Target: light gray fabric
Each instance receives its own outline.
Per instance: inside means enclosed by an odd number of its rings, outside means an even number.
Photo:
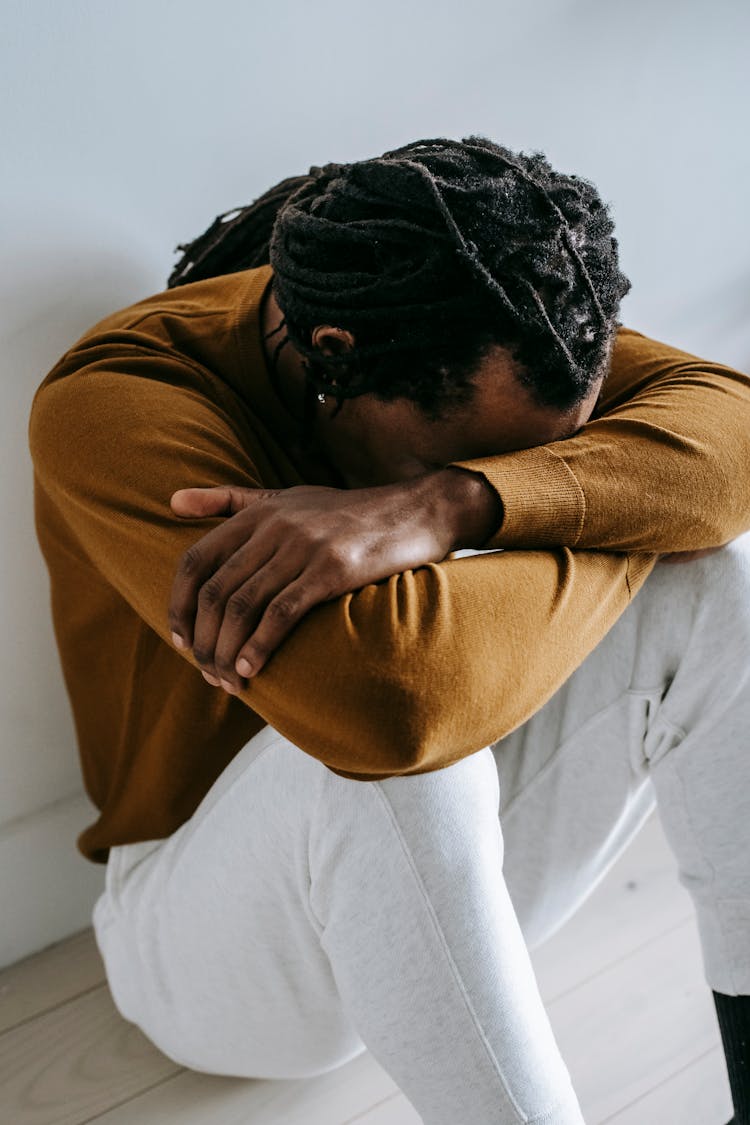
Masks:
[[[116,1004],[168,1055],[193,1069],[251,1077],[302,1077],[335,1069],[368,1047],[429,1125],[510,1125],[519,1122],[579,1125],[583,1119],[536,987],[527,951],[557,929],[583,901],[658,803],[659,814],[696,907],[708,986],[726,994],[750,993],[750,535],[713,556],[680,566],[659,565],[616,626],[555,697],[516,733],[450,767],[427,774],[365,783],[341,779],[268,728],[251,741],[225,771],[191,820],[168,840],[113,849],[105,892],[95,908],[95,927]]]

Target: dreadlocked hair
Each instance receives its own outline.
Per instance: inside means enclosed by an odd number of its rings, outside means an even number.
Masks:
[[[449,407],[471,400],[472,378],[481,359],[494,345],[508,347],[518,364],[517,375],[540,404],[569,409],[586,396],[608,360],[620,303],[631,284],[619,269],[612,220],[594,185],[582,178],[554,172],[543,153],[515,153],[479,135],[460,140],[420,140],[373,159],[311,168],[309,174],[284,180],[251,204],[220,215],[202,236],[177,248],[185,252],[168,279],[169,287],[271,263],[274,289],[291,343],[304,357],[311,387],[339,401],[369,392],[384,400],[407,397],[436,419]],[[329,357],[311,346],[314,326],[330,325],[349,330],[356,340],[353,350]]]

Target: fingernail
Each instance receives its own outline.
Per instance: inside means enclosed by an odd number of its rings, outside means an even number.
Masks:
[[[236,669],[239,675],[246,677],[251,676],[253,670],[251,665],[246,658],[242,657],[236,662]]]
[[[221,679],[220,682],[221,687],[227,692],[231,694],[237,694],[237,688],[231,683],[227,680]]]
[[[172,632],[171,637],[172,641],[176,648],[180,649],[184,649],[186,647],[183,639],[177,632]]]
[[[219,679],[209,674],[202,670],[202,676],[211,686],[218,687],[222,685]]]

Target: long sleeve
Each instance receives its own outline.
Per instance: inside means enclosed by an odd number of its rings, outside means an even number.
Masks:
[[[450,561],[402,574],[314,609],[242,694],[242,702],[309,754],[346,776],[368,779],[440,768],[478,749],[522,723],[550,697],[607,632],[650,571],[653,555],[578,551],[562,547],[545,551],[517,551]],[[167,617],[170,589],[179,558],[215,521],[181,521],[170,513],[169,497],[176,488],[231,481],[248,486],[260,484],[251,430],[201,394],[201,373],[186,373],[168,356],[136,348],[92,350],[88,364],[80,357],[68,360],[36,394],[30,434],[38,494],[46,511],[54,510],[56,530],[48,531],[45,551],[53,576],[63,554],[79,553],[177,660],[193,660],[170,649]],[[72,666],[68,657],[67,681],[91,709],[98,705]],[[59,597],[84,604],[90,590],[70,580]],[[104,621],[99,635],[88,638],[88,648],[117,649]],[[158,690],[141,677],[139,691]]]
[[[502,524],[486,547],[534,548],[556,546],[623,551],[673,552],[720,546],[750,527],[750,377],[725,366],[710,363],[621,327],[616,338],[610,368],[594,418],[574,437],[544,446],[459,464],[483,475],[500,496],[504,512]]]

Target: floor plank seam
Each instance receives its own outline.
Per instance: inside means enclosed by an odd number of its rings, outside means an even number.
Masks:
[[[84,989],[71,996],[18,1021],[6,1028],[0,1030],[0,1042],[3,1037],[60,1009],[96,991],[104,989],[108,990],[108,982],[104,981]]]
[[[115,1110],[119,1109],[131,1102],[169,1083],[186,1072],[186,1068],[180,1067],[170,1074],[149,1085],[144,1087],[121,1101],[113,1103],[107,1107],[104,1113],[98,1113],[94,1116],[80,1119],[75,1125],[91,1125],[91,1123],[105,1119],[111,1113]]]
[[[63,947],[79,942],[87,934],[94,931],[90,924],[64,937],[56,940],[3,966],[0,970],[0,980],[7,974],[16,970],[23,970],[32,962],[36,960],[44,960],[53,955]]]
[[[553,996],[544,997],[545,1005],[550,1005],[557,1002],[568,995],[613,969],[614,967],[683,927],[695,917],[692,913],[688,913],[681,919],[666,929],[624,952],[600,967],[589,976],[582,977],[573,984]],[[554,940],[554,936],[549,940]]]
[[[624,1112],[633,1108],[650,1097],[661,1087],[683,1074],[687,1073],[690,1069],[715,1052],[719,1051],[719,1046],[715,1045],[698,1054],[669,1074],[663,1075],[659,1081],[644,1091],[631,1101],[623,1104],[612,1114],[603,1119],[598,1125],[606,1125],[610,1122],[614,1121]]]
[[[371,1104],[364,1110],[340,1123],[340,1125],[355,1125],[356,1122],[361,1121],[375,1110],[384,1106],[390,1102],[395,1100],[403,1096],[401,1091],[397,1090],[384,1098]]]

